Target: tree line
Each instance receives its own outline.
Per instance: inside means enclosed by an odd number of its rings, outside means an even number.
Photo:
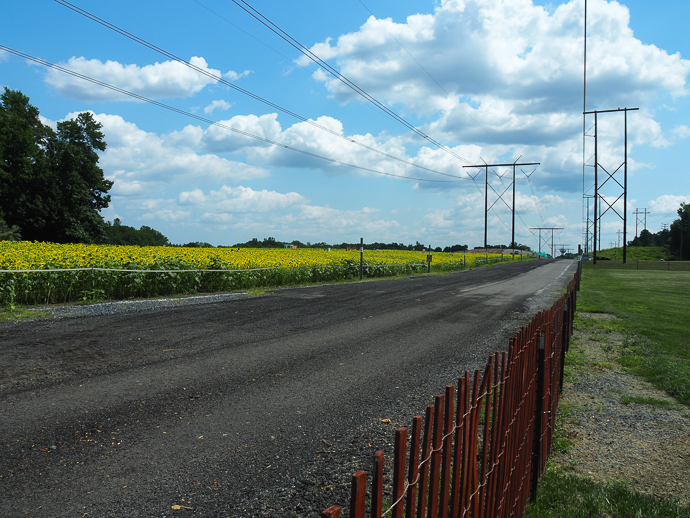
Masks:
[[[298,240],[288,241],[281,241],[277,240],[273,237],[268,237],[261,240],[254,238],[245,242],[235,243],[231,248],[283,248],[287,246],[296,246],[299,248],[315,248],[322,249],[335,248],[344,249],[349,248],[359,249],[361,243],[357,242],[345,242],[337,244],[329,244],[325,242],[319,242],[315,243],[307,242],[305,243]],[[416,244],[403,244],[395,242],[389,243],[377,242],[365,243],[363,247],[367,250],[403,250],[418,251],[427,250],[428,246],[416,241]],[[456,245],[432,248],[432,251],[439,252],[460,252],[468,250],[468,245]]]
[[[651,246],[664,247],[668,248],[670,254],[684,260],[690,260],[690,203],[681,203],[680,207],[677,211],[679,218],[675,219],[669,228],[653,233],[644,228],[633,240],[628,242],[628,246],[632,246],[647,247]]]

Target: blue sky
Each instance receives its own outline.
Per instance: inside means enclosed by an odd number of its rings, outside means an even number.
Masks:
[[[125,225],[155,227],[176,243],[200,241],[227,245],[257,237],[332,243],[366,241],[482,246],[484,227],[484,175],[469,179],[467,163],[541,162],[539,168],[518,168],[516,241],[538,248],[537,234],[528,227],[563,227],[553,239],[574,249],[583,242],[582,189],[583,0],[550,3],[527,0],[364,0],[283,2],[258,0],[250,5],[370,95],[431,139],[424,139],[329,75],[229,0],[113,1],[78,0],[77,6],[209,72],[210,78],[108,29],[52,0],[26,0],[6,6],[0,44],[232,128],[331,159],[327,161],[263,142],[128,97],[0,51],[0,85],[25,92],[49,125],[89,109],[102,125],[108,147],[99,161],[107,177],[115,181],[110,207],[102,213],[109,220],[119,217]],[[683,23],[690,18],[690,2],[680,0],[656,2],[588,0],[587,110],[640,107],[628,116],[628,237],[635,235],[634,209],[648,209],[647,226],[654,233],[673,220],[680,202],[690,201],[690,177],[688,173],[690,38]],[[489,171],[489,205],[506,189],[506,204],[498,200],[489,214],[488,242],[509,244],[511,228],[510,169]],[[599,116],[599,163],[614,171],[623,159],[623,117],[619,113]],[[622,221],[610,213],[603,217],[601,243],[607,248],[622,228]],[[228,82],[316,124],[304,122],[228,87]],[[594,139],[586,138],[585,159],[591,164]],[[611,204],[620,193],[607,187],[601,192]],[[590,187],[592,168],[587,167],[584,188]]]

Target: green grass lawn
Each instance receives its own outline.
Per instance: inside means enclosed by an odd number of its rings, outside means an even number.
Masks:
[[[688,304],[690,289],[690,272],[647,271],[589,268],[584,269],[578,300],[577,312],[604,313],[615,315],[619,319],[602,321],[592,324],[620,333],[625,337],[623,348],[616,360],[634,374],[643,377],[682,403],[690,405],[690,309]],[[560,472],[550,466],[539,483],[536,502],[530,504],[525,516],[532,518],[569,517],[690,517],[690,509],[671,501],[635,492],[616,482],[602,484]],[[553,447],[568,450],[569,438],[560,433],[558,422]],[[577,350],[571,349],[565,362],[571,366],[586,361]],[[559,420],[570,410],[559,407]],[[652,401],[639,401],[648,404]]]
[[[661,247],[627,247],[626,254],[627,261],[657,261],[661,259],[668,260],[673,259],[667,248]],[[623,252],[622,246],[617,248],[605,249],[597,251],[597,257],[604,257],[613,260],[622,260]]]
[[[623,351],[619,359],[620,363],[636,375],[640,375],[684,404],[690,405],[690,308],[688,302],[690,298],[690,272],[643,271],[587,268],[583,272],[581,291],[578,298],[578,311],[614,314],[622,320],[611,323],[626,337]]]

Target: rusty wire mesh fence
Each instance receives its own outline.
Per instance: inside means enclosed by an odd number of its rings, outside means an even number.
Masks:
[[[535,495],[537,482],[544,472],[554,430],[557,406],[563,381],[563,363],[572,332],[580,274],[579,268],[564,294],[549,310],[539,313],[510,340],[508,352],[497,352],[490,356],[483,371],[467,372],[458,380],[457,386],[450,385],[426,409],[425,416],[414,416],[411,429],[401,428],[396,431],[392,466],[392,502],[383,501],[384,451],[374,454],[370,485],[366,471],[353,473],[349,514],[350,518],[365,518],[367,511],[372,518],[402,518],[521,517],[531,496]],[[322,518],[340,518],[341,507],[333,506],[321,513]]]

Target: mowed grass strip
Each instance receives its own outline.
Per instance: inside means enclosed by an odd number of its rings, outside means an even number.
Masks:
[[[648,518],[653,517],[676,518],[690,518],[690,509],[674,502],[657,497],[636,492],[626,488],[624,484],[617,482],[602,484],[586,479],[551,470],[547,470],[539,484],[536,502],[530,503],[524,518],[588,518],[597,517],[620,518]]]
[[[635,261],[659,261],[660,259],[669,260],[673,258],[667,248],[663,247],[627,247],[626,252],[626,259],[628,262]],[[607,258],[611,260],[617,260],[622,261],[623,251],[622,247],[606,249],[597,251],[597,258]]]
[[[690,272],[640,271],[601,269],[595,268],[584,268],[578,303],[578,311],[613,314],[621,319],[609,323],[625,336],[625,342],[618,361],[633,373],[643,377],[682,403],[690,406],[690,310],[688,302],[690,291]]]
[[[623,348],[615,358],[632,373],[643,377],[684,404],[690,403],[690,339],[688,335],[690,316],[687,303],[690,286],[690,272],[645,271],[584,268],[578,300],[578,312],[614,314],[618,319],[605,320],[579,319],[579,328],[591,327],[596,331],[621,333],[625,338]],[[550,465],[539,483],[536,501],[529,504],[525,517],[533,518],[572,517],[606,517],[613,518],[644,517],[679,517],[690,518],[690,509],[674,501],[640,493],[628,488],[623,481],[614,480],[604,484],[569,474]],[[554,451],[566,452],[571,446],[571,439],[564,431],[564,420],[568,419],[573,410],[566,401],[561,401],[554,440]],[[578,348],[571,348],[566,359],[566,377],[578,376],[573,369],[586,367],[589,361]],[[629,403],[656,404],[663,409],[669,402],[624,396]]]

